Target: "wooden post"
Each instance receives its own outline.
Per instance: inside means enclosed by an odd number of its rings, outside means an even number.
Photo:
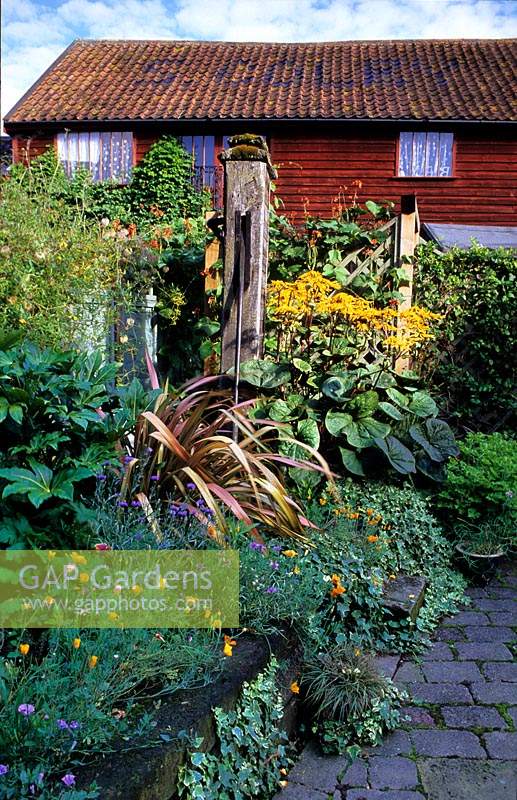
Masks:
[[[235,369],[237,384],[240,364],[248,360],[262,358],[263,352],[264,313],[266,294],[269,231],[268,226],[270,179],[273,173],[264,139],[247,134],[230,138],[230,149],[220,155],[224,165],[225,189],[224,266],[224,285],[221,372]]]
[[[398,258],[399,264],[404,268],[407,277],[398,289],[404,298],[399,302],[398,308],[399,312],[409,309],[412,305],[413,289],[413,275],[414,269],[412,259],[419,240],[420,223],[419,219],[416,195],[401,195],[401,209],[399,229]],[[411,365],[408,357],[397,358],[395,368],[397,372],[401,372]],[[402,328],[400,317],[397,322],[397,328]]]
[[[205,315],[214,318],[214,313],[211,300],[215,303],[216,299],[214,295],[208,295],[208,292],[217,290],[221,284],[221,273],[213,266],[218,262],[221,257],[221,244],[218,238],[216,236],[205,248],[204,270],[205,284],[204,311]],[[216,374],[218,371],[218,357],[215,353],[204,359],[204,375]],[[205,217],[207,223],[218,215],[214,211],[207,211]]]

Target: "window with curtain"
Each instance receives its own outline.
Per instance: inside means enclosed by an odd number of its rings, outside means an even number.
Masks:
[[[215,136],[186,136],[178,137],[183,146],[192,156],[192,160],[194,179],[194,184],[200,189],[207,187],[213,189],[218,161],[216,164],[216,155]]]
[[[401,132],[399,144],[399,160],[398,175],[405,177],[452,177],[453,133],[423,132]]]
[[[130,180],[133,160],[133,137],[131,132],[84,132],[76,133],[67,132],[58,134],[57,141],[58,157],[70,177],[80,168],[89,170],[95,182],[103,180],[113,180],[122,184],[126,183]]]

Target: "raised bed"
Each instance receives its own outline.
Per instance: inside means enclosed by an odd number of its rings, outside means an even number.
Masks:
[[[101,800],[175,800],[178,772],[187,754],[187,744],[177,736],[182,731],[204,738],[203,749],[209,751],[215,746],[215,724],[212,711],[217,706],[229,711],[236,705],[243,683],[253,681],[266,666],[273,654],[285,667],[281,673],[281,687],[285,702],[284,727],[288,734],[293,735],[297,726],[297,697],[289,689],[299,663],[299,652],[293,635],[267,639],[250,636],[240,637],[231,657],[225,660],[222,673],[214,683],[201,689],[182,691],[163,701],[156,715],[156,735],[166,734],[171,740],[159,745],[142,749],[116,752],[79,771],[75,770],[78,788],[86,789],[94,781],[98,784]]]

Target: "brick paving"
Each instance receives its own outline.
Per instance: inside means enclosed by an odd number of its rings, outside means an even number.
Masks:
[[[289,776],[288,786],[277,794],[273,800],[513,800],[517,797],[517,595],[517,567],[509,568],[486,587],[468,589],[471,605],[454,617],[443,620],[431,648],[418,659],[401,661],[391,656],[380,661],[380,668],[411,695],[411,704],[404,710],[407,718],[402,729],[392,732],[379,747],[365,749],[349,769],[345,757],[325,757],[320,754],[314,744],[307,745]]]

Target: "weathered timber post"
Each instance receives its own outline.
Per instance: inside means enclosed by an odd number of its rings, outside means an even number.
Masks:
[[[213,318],[214,313],[212,305],[216,300],[214,293],[218,290],[221,284],[221,275],[219,271],[215,266],[221,257],[221,242],[216,234],[212,241],[206,245],[205,249],[204,268],[205,287],[204,308],[204,315]],[[212,354],[204,358],[204,375],[216,374],[218,371],[218,358],[216,354]],[[205,220],[209,228],[212,221],[218,221],[217,215],[215,211],[208,211],[205,216]]]
[[[398,258],[399,264],[403,266],[406,273],[406,278],[398,289],[404,298],[399,302],[398,309],[399,313],[410,308],[412,304],[414,268],[412,260],[419,240],[420,224],[416,196],[414,194],[401,196],[401,208],[399,229]],[[398,373],[410,367],[409,358],[404,357],[396,359],[395,368]],[[399,316],[396,326],[402,331],[403,326]]]
[[[225,201],[224,208],[224,293],[223,297],[221,373],[234,368],[236,387],[238,393],[240,364],[248,360],[262,357],[266,292],[269,231],[268,226],[270,179],[275,176],[265,142],[262,137],[249,134],[229,138],[230,147],[219,156],[224,166]]]

